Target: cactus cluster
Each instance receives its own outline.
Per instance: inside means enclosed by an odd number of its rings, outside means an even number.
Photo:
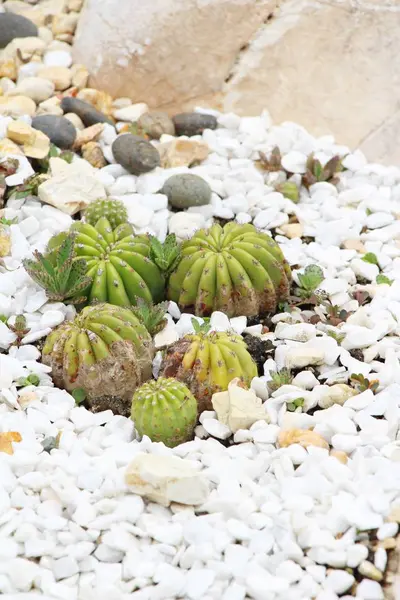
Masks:
[[[86,260],[88,276],[93,278],[93,282],[88,292],[89,302],[106,302],[120,306],[126,306],[135,305],[138,297],[148,302],[159,302],[163,299],[164,291],[164,279],[160,270],[149,257],[150,251],[150,238],[145,235],[135,235],[131,226],[127,223],[120,225],[115,229],[111,227],[110,222],[103,216],[97,222],[95,228],[88,223],[78,222],[72,226],[76,234],[76,252],[77,256]]]
[[[222,227],[217,224],[208,229],[196,232],[193,237],[182,244],[181,257],[169,280],[168,298],[178,303],[182,310],[189,310],[200,316],[206,316],[217,310],[222,311],[230,317],[238,315],[252,316],[262,313],[275,311],[278,302],[285,300],[288,296],[291,278],[291,271],[279,247],[271,237],[259,231],[252,224],[242,225],[231,222]]]
[[[108,198],[103,199],[101,198],[90,203],[84,213],[85,221],[94,227],[101,217],[105,217],[109,222],[112,228],[115,229],[120,225],[128,221],[128,215],[126,207],[120,200]]]
[[[125,408],[124,413],[129,412],[131,398],[133,391],[151,376],[153,346],[151,338],[146,329],[134,315],[131,310],[107,304],[85,307],[74,320],[65,322],[54,330],[47,338],[42,353],[43,363],[52,367],[52,375],[54,384],[69,391],[83,387],[90,405],[102,408],[100,399],[104,397],[119,398]]]
[[[156,381],[152,380],[142,385],[133,396],[131,414],[135,427],[140,435],[147,435],[153,442],[162,442],[170,448],[192,439],[197,419],[197,403],[195,398],[186,386],[175,379],[161,377]]]
[[[230,332],[199,332],[191,335],[187,335],[168,347],[160,368],[160,376],[173,377],[186,384],[197,400],[199,413],[205,410],[212,409],[211,400],[213,394],[219,392],[227,390],[229,382],[235,378],[240,378],[246,385],[250,385],[252,378],[257,376],[257,367],[250,354],[242,337]]]

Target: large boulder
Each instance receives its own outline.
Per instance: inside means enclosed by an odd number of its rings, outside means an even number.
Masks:
[[[242,49],[276,7],[278,0],[129,0],[87,0],[76,33],[74,45],[74,60],[87,66],[91,75],[90,85],[111,93],[114,97],[127,96],[136,101],[145,100],[149,106],[155,107],[220,90]]]

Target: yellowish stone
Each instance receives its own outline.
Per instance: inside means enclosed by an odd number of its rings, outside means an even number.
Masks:
[[[35,137],[35,130],[29,125],[23,121],[18,120],[10,122],[7,128],[7,137],[16,143],[21,144],[28,144],[32,143]]]
[[[23,153],[20,147],[16,143],[11,140],[7,138],[3,138],[5,139],[0,140],[0,158],[2,158],[6,157],[10,155],[23,155]]]
[[[18,73],[18,71],[16,63],[13,59],[8,59],[10,60],[0,61],[0,77],[6,77],[14,81],[16,80]]]
[[[0,452],[3,452],[12,455],[14,452],[12,444],[14,442],[21,442],[22,438],[19,432],[10,431],[8,432],[0,433]]]
[[[348,460],[348,457],[346,453],[342,451],[336,450],[331,450],[330,455],[331,456],[335,457],[337,460],[343,464],[347,464]]]
[[[85,66],[80,64],[76,64],[71,67],[72,77],[72,85],[76,87],[81,90],[87,86],[89,76],[89,72]]]
[[[322,447],[320,448],[329,449],[329,445],[326,441],[321,435],[316,432],[310,430],[294,429],[287,430],[281,431],[278,437],[278,442],[280,447],[287,447],[293,444],[298,444],[304,447],[313,446]]]
[[[100,91],[92,88],[84,88],[77,94],[77,98],[88,102],[93,105],[97,109],[107,115],[113,113],[113,100],[111,95],[105,92]]]
[[[23,149],[26,156],[30,158],[43,159],[48,155],[50,148],[50,140],[47,135],[40,131],[36,129],[34,138],[32,142],[27,144],[24,144]]]
[[[355,239],[348,239],[343,242],[343,247],[346,249],[356,250],[358,252],[364,254],[366,251],[364,244],[359,240]]]
[[[281,226],[280,229],[287,238],[292,239],[302,237],[303,233],[303,226],[299,223],[289,223]]]
[[[101,123],[97,123],[93,125],[86,128],[79,132],[76,139],[74,144],[74,148],[79,149],[84,145],[97,140],[101,134],[105,126]]]
[[[52,81],[55,86],[55,89],[61,91],[67,89],[71,84],[72,75],[70,69],[60,66],[51,66],[49,67],[45,67],[39,70],[38,76]]]
[[[25,115],[34,116],[36,109],[36,104],[32,99],[25,96],[18,96],[6,97],[0,96],[0,115],[17,117]]]
[[[101,168],[107,166],[107,161],[106,161],[101,148],[97,142],[90,142],[83,145],[82,148],[82,157],[90,163],[93,167],[97,168]]]
[[[161,159],[161,166],[164,168],[171,168],[183,166],[190,166],[195,163],[199,163],[206,159],[209,153],[209,149],[208,144],[202,141],[195,141],[188,139],[174,139],[173,141],[161,144],[158,148]]]

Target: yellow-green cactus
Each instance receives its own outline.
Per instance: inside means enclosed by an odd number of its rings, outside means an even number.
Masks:
[[[126,403],[126,412],[129,412],[132,395],[136,388],[151,377],[153,352],[152,340],[146,329],[129,309],[106,304],[86,307],[73,321],[66,321],[49,334],[43,347],[42,356],[43,363],[52,367],[52,376],[54,384],[69,391],[82,387],[85,391],[89,404],[96,403],[97,399],[104,397],[115,397]]]
[[[162,442],[169,448],[193,439],[193,434],[197,419],[197,403],[195,398],[187,387],[176,379],[160,377],[157,381],[149,381],[141,386],[133,395],[131,415],[136,428],[140,435],[147,435],[153,442]]]
[[[120,200],[108,198],[100,198],[91,202],[86,210],[85,209],[84,215],[86,222],[91,225],[95,226],[99,219],[103,217],[107,218],[112,228],[114,229],[120,225],[127,222],[128,218],[127,210],[124,204]]]
[[[268,235],[259,231],[251,224],[241,225],[231,222],[222,227],[216,224],[208,230],[201,230],[195,233],[193,237],[182,244],[181,259],[169,279],[168,298],[176,302],[182,310],[189,310],[200,316],[207,316],[218,309],[230,317],[238,315],[250,316],[275,311],[277,303],[286,299],[289,293],[291,277],[291,271],[277,243]]]
[[[229,382],[235,378],[240,378],[246,386],[250,385],[252,378],[257,376],[257,366],[249,353],[242,337],[230,332],[201,332],[191,335],[187,335],[167,348],[160,370],[160,376],[169,377],[174,377],[186,384],[197,400],[199,412],[205,410],[212,409],[211,398],[214,393],[227,390]]]

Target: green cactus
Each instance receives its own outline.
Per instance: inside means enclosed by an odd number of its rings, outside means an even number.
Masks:
[[[120,225],[128,221],[128,213],[126,207],[120,200],[108,198],[103,199],[101,198],[91,202],[84,213],[85,221],[94,227],[100,218],[105,217],[109,222],[112,228],[115,229]]]
[[[253,378],[257,376],[257,367],[250,354],[242,337],[236,334],[228,332],[200,332],[195,334],[185,336],[167,348],[160,369],[160,376],[169,377],[174,377],[186,384],[197,400],[199,412],[212,409],[211,398],[214,393],[227,390],[229,384],[231,380],[238,377],[248,386]]]
[[[169,279],[168,298],[178,303],[182,310],[189,310],[200,316],[206,316],[219,309],[230,317],[238,315],[252,316],[262,313],[275,311],[278,302],[285,300],[288,296],[291,278],[291,271],[279,247],[271,237],[259,231],[251,224],[241,225],[231,222],[222,227],[214,224],[209,230],[201,230],[195,233],[191,239],[183,242],[180,261]]]
[[[137,306],[133,306],[131,310],[140,321],[144,325],[152,337],[164,329],[168,322],[166,315],[168,307],[168,302],[163,302],[157,305],[148,304],[138,297]]]
[[[71,227],[77,233],[75,249],[77,257],[84,258],[87,264],[87,276],[92,277],[93,282],[88,291],[89,302],[106,302],[120,306],[136,305],[138,297],[149,303],[162,301],[164,294],[164,278],[160,270],[149,257],[151,244],[150,237],[145,235],[139,235],[135,236],[132,228],[128,223],[122,224],[113,230],[108,220],[103,216],[97,222],[95,228],[88,223],[78,222]]]
[[[86,307],[73,321],[66,321],[47,336],[42,353],[42,362],[52,367],[52,375],[55,385],[71,392],[78,388],[84,389],[89,404],[101,409],[108,408],[107,401],[100,402],[99,398],[119,398],[122,413],[129,414],[132,394],[138,386],[151,377],[153,350],[152,340],[146,329],[129,309],[106,304]]]
[[[140,435],[147,435],[153,442],[162,442],[169,448],[185,442],[193,438],[193,433],[197,418],[197,403],[195,398],[187,387],[182,383],[173,378],[160,377],[157,381],[152,380],[142,385],[133,395],[131,416],[136,428]]]

